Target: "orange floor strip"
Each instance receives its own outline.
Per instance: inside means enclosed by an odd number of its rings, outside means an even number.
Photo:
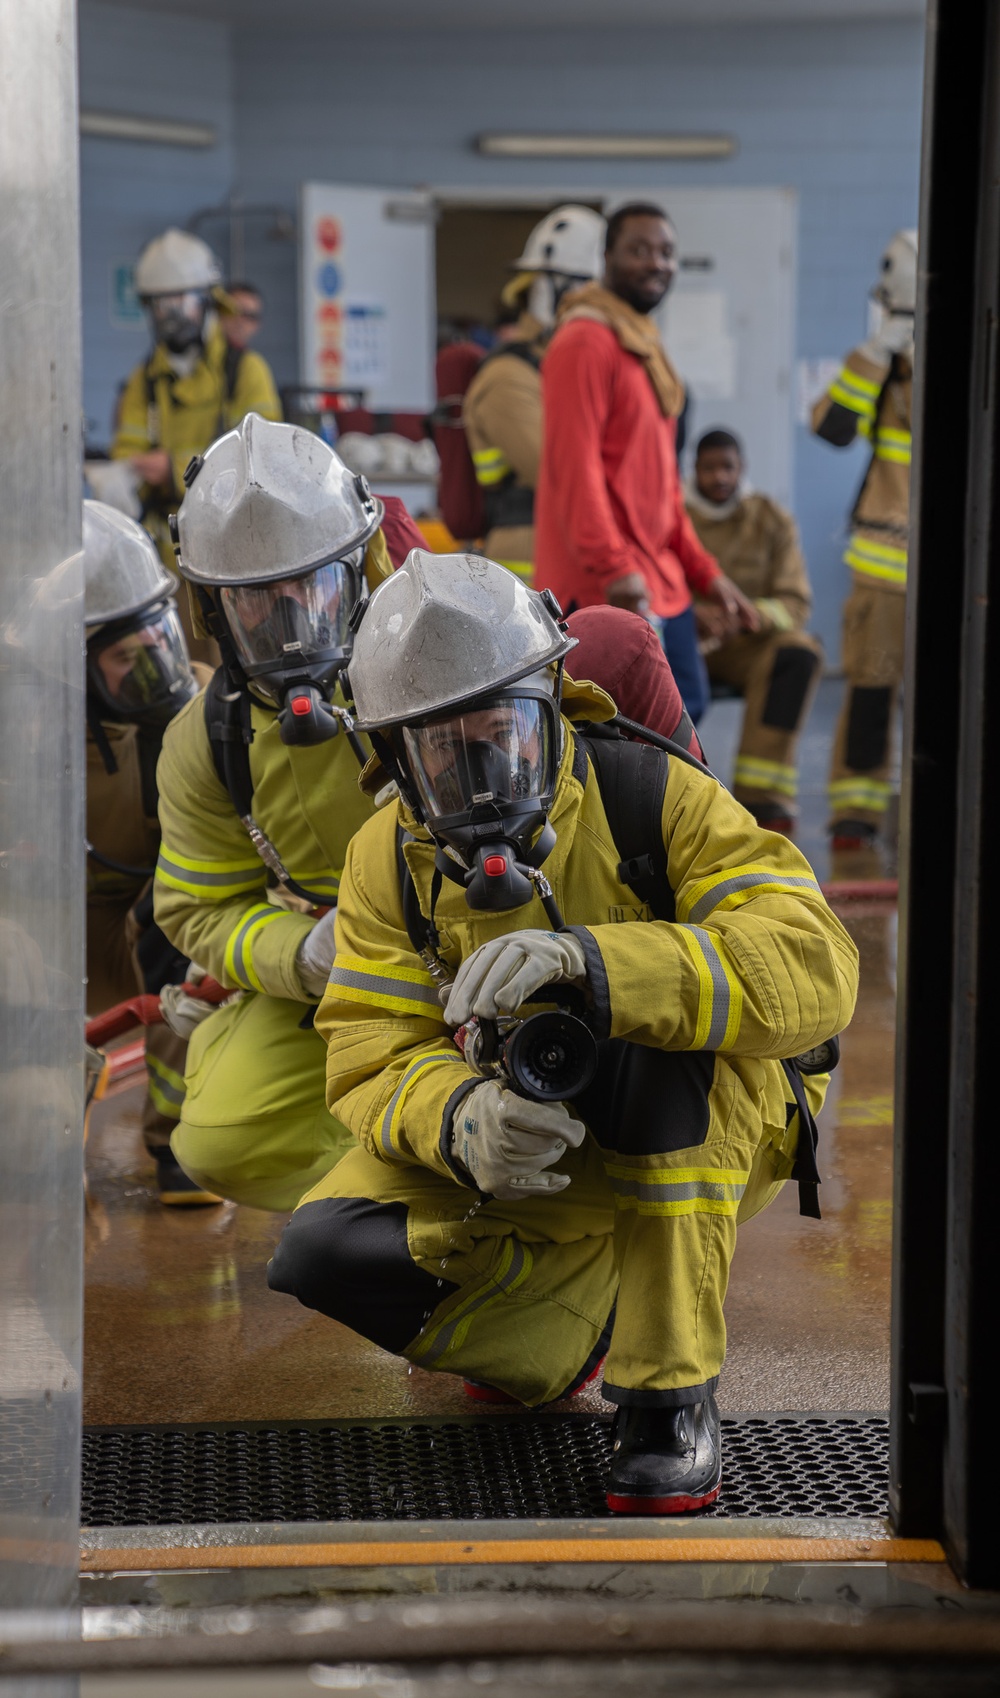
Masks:
[[[204,1569],[425,1566],[437,1564],[706,1562],[719,1563],[853,1562],[944,1563],[946,1554],[936,1541],[892,1538],[728,1537],[709,1538],[693,1536],[640,1539],[620,1538],[378,1542],[102,1549],[83,1549],[81,1565],[83,1573],[170,1571]]]

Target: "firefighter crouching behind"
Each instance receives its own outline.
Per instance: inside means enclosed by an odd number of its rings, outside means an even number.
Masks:
[[[190,1176],[227,1198],[264,1208],[287,1209],[328,1170],[351,1139],[324,1106],[325,1049],[311,1022],[333,958],[335,905],[348,842],[372,809],[358,785],[360,747],[348,727],[337,677],[351,650],[350,618],[367,589],[392,570],[380,528],[382,505],[319,438],[302,429],[249,416],[188,471],[189,487],[177,518],[179,563],[223,652],[223,665],[207,691],[172,722],[159,769],[162,842],[155,883],[156,918],[169,938],[221,982],[245,994],[203,1021],[191,1040],[180,1123],[173,1137],[174,1154]]]
[[[414,554],[373,596],[356,637],[348,690],[380,756],[364,780],[370,790],[394,776],[403,798],[368,821],[351,844],[341,885],[335,962],[316,1023],[328,1041],[328,1102],[360,1144],[301,1201],[273,1257],[269,1282],[422,1367],[460,1373],[483,1395],[539,1405],[580,1387],[608,1351],[603,1394],[619,1405],[608,1494],[612,1509],[662,1513],[706,1505],[720,1489],[719,1425],[714,1396],[726,1346],[722,1306],[737,1225],[770,1202],[793,1169],[799,1126],[780,1059],[824,1042],[850,1019],[856,991],[856,950],[790,842],[763,832],[713,777],[673,756],[654,825],[677,920],[631,923],[637,909],[586,743],[563,715],[608,721],[614,706],[595,686],[562,677],[571,644],[554,605],[484,558]],[[471,1019],[513,1014],[543,987],[561,985],[585,997],[600,1056],[595,1082],[574,1103],[530,1101],[468,1066],[454,1036]],[[660,760],[648,747],[620,742],[619,749]]]
[[[231,349],[219,326],[218,314],[229,305],[221,287],[221,270],[206,243],[187,232],[170,229],[145,246],[135,269],[135,288],[148,314],[154,345],[151,355],[132,371],[121,401],[117,428],[111,449],[111,459],[130,461],[138,481],[143,523],[153,536],[165,565],[172,571],[177,570],[168,523],[184,493],[183,472],[190,461],[252,410],[273,421],[281,418],[281,408],[268,363],[256,351]],[[179,603],[192,656],[214,665],[218,658],[215,648],[189,628],[186,598]]]
[[[476,475],[485,500],[487,530],[483,551],[531,583],[534,559],[534,497],[542,446],[541,356],[555,325],[556,306],[567,291],[594,279],[601,273],[605,220],[588,207],[565,205],[548,214],[530,234],[521,257],[512,263],[516,274],[502,292],[505,303],[523,302],[517,339],[505,341],[481,363],[466,392],[462,417]]]
[[[166,726],[209,678],[207,669],[191,668],[174,601],[176,580],[165,570],[148,535],[134,521],[104,503],[83,502],[84,613],[86,632],[87,793],[87,1012],[95,1015],[143,990],[155,994],[186,979],[188,964],[153,923],[151,881],[160,841],[157,813],[156,767]],[[169,1204],[213,1203],[219,1200],[189,1180],[170,1153],[170,1139],[183,1097],[186,1041],[165,1023],[146,1029],[148,1090],[142,1117],[143,1141],[156,1162],[160,1200]]]
[[[917,231],[898,231],[882,256],[880,280],[872,294],[883,310],[879,328],[849,355],[835,380],[812,411],[813,433],[836,447],[847,447],[861,434],[871,445],[871,457],[852,512],[849,542],[843,558],[852,571],[852,588],[843,609],[842,656],[847,688],[834,743],[829,786],[830,829],[834,849],[860,849],[875,843],[893,792],[890,781],[895,713],[903,674],[917,256]]]
[[[686,509],[702,545],[717,559],[722,570],[754,604],[759,622],[756,632],[734,630],[718,604],[695,604],[710,678],[737,688],[745,698],[745,711],[732,791],[764,829],[792,832],[795,823],[798,780],[796,746],[818,682],[822,651],[819,641],[804,630],[811,608],[811,588],[793,517],[770,498],[745,486],[743,453],[737,438],[725,430],[713,430],[702,437],[697,448],[694,472],[686,490]]]

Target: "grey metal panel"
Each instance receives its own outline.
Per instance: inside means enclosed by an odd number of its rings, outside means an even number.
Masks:
[[[76,23],[73,0],[0,0],[0,1606],[59,1609],[75,1598],[78,1533],[82,1250],[83,964],[83,745],[78,214]]]

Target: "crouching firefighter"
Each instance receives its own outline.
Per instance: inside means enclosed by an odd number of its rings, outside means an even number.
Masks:
[[[328,1040],[328,1103],[359,1143],[299,1204],[271,1262],[269,1282],[422,1367],[461,1374],[476,1395],[538,1406],[579,1389],[606,1356],[603,1394],[618,1405],[607,1500],[614,1511],[669,1513],[708,1505],[721,1488],[720,1436],[715,1394],[725,1350],[723,1303],[738,1222],[762,1210],[794,1170],[803,1114],[812,1122],[799,1068],[785,1072],[780,1059],[826,1044],[851,1016],[857,986],[857,952],[791,843],[766,833],[697,761],[616,735],[614,703],[593,685],[563,677],[571,646],[555,604],[488,559],[415,553],[371,598],[354,644],[349,693],[379,756],[363,780],[369,791],[394,778],[401,799],[366,822],[349,848],[338,906],[337,953],[316,1024]],[[640,818],[650,819],[644,846],[634,835]]]
[[[337,681],[352,649],[351,617],[391,566],[380,529],[382,505],[319,438],[298,427],[270,422],[252,414],[187,468],[187,491],[177,517],[178,563],[224,659],[210,686],[169,728],[159,770],[162,843],[155,879],[156,918],[171,940],[221,982],[245,994],[204,1019],[190,1042],[184,1103],[171,1146],[184,1171],[222,1196],[264,1208],[287,1209],[326,1172],[351,1140],[325,1106],[325,1057],[311,1020],[333,960],[335,905],[347,844],[373,806],[358,788],[359,764],[369,755],[353,731]]]
[[[168,941],[153,920],[152,880],[160,839],[157,811],[156,769],[165,727],[210,677],[208,670],[191,665],[175,603],[176,579],[166,571],[148,534],[130,518],[101,502],[83,501],[83,556],[86,645],[87,782],[86,789],[87,870],[87,1012],[96,1015],[142,991],[158,994],[188,977],[189,962]],[[146,1032],[147,1095],[142,1114],[143,1139],[156,1164],[159,1197],[166,1204],[210,1204],[220,1200],[191,1183],[171,1155],[170,1140],[182,1100],[186,1042],[168,1023],[151,1025]]]

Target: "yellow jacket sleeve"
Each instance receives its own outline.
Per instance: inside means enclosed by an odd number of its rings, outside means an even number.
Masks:
[[[229,428],[233,427],[252,411],[270,420],[280,422],[282,418],[282,409],[270,367],[264,358],[252,350],[246,350],[240,361],[235,388],[227,410]]]
[[[147,452],[153,447],[149,429],[149,404],[145,365],[139,365],[131,373],[119,403],[117,428],[110,449],[110,456],[113,460],[124,459]]]
[[[451,1113],[465,1094],[481,1081],[466,1065],[445,1022],[435,983],[412,947],[405,930],[395,858],[395,809],[387,809],[367,823],[351,841],[340,889],[336,930],[337,950],[328,988],[316,1017],[316,1028],[328,1043],[327,1105],[373,1155],[386,1162],[416,1161],[465,1185],[471,1183],[450,1160]],[[374,889],[393,894],[388,902],[377,903],[370,892]]]
[[[849,352],[834,381],[812,408],[811,425],[813,433],[839,447],[853,442],[858,434],[868,437],[872,432],[878,401],[890,368],[890,359],[874,358],[868,344]]]
[[[842,1031],[852,1016],[858,981],[857,950],[826,902],[807,861],[787,838],[760,830],[747,812],[715,781],[675,760],[671,763],[663,815],[669,878],[676,899],[677,923],[609,924],[572,928],[585,947],[599,1037],[621,1038],[669,1050],[709,1050],[758,1059],[788,1059]]]
[[[167,730],[157,772],[162,840],[154,883],[154,914],[165,935],[187,956],[225,985],[302,1001],[310,1000],[295,965],[299,945],[315,923],[312,917],[284,909],[267,901],[266,872],[215,773],[204,717],[204,697],[200,694],[173,720]]]
[[[465,416],[474,462],[479,470],[477,451],[499,453],[502,462],[521,483],[533,489],[537,485],[542,443],[542,401],[540,372],[517,355],[493,361],[473,383],[466,401]]]

